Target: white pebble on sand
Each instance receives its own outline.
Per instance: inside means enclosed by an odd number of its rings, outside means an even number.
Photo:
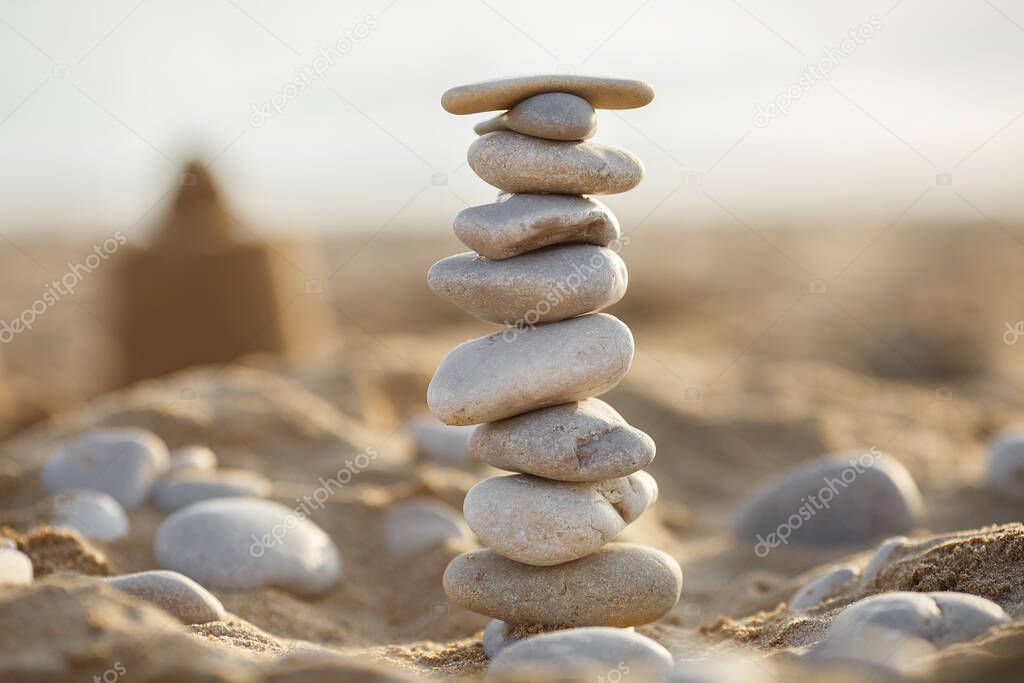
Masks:
[[[217,498],[250,496],[255,497],[265,497],[271,492],[271,482],[261,474],[245,470],[227,469],[216,469],[212,470],[180,470],[158,480],[153,489],[153,500],[163,510],[173,511],[194,503]]]
[[[106,542],[118,540],[128,532],[129,522],[124,509],[118,501],[108,494],[97,491],[83,490],[66,494],[59,494],[55,497],[57,502],[54,514],[54,526],[71,528],[86,538],[94,538]]]
[[[163,441],[153,433],[138,428],[94,429],[60,446],[42,468],[41,481],[51,492],[86,489],[100,491],[110,495],[126,508],[136,508],[144,502],[154,482],[168,467],[168,451]]]
[[[198,624],[224,620],[226,613],[220,601],[202,586],[182,574],[173,571],[157,570],[110,577],[104,579],[107,584],[114,588],[156,605],[171,614],[185,625]]]
[[[33,565],[29,557],[17,549],[16,545],[9,539],[0,540],[0,586],[10,586],[27,585],[32,583],[34,575]]]
[[[574,667],[586,667],[607,672],[614,670],[625,676],[627,671],[641,680],[663,680],[673,668],[672,655],[660,644],[644,636],[628,630],[605,627],[588,627],[565,630],[533,636],[511,645],[502,650],[492,662],[488,671],[488,679],[495,678],[504,680],[524,672],[564,672]]]
[[[254,498],[221,498],[193,504],[170,515],[157,530],[154,539],[154,552],[160,566],[179,572],[206,586],[231,590],[250,590],[266,586],[277,586],[301,595],[315,595],[327,591],[337,583],[341,573],[341,559],[338,549],[324,531],[300,513],[273,502]]]
[[[493,659],[503,650],[507,647],[520,641],[522,639],[509,632],[509,625],[504,621],[493,619],[488,624],[484,630],[482,638],[482,646],[485,654],[489,659]]]
[[[989,442],[986,466],[986,486],[991,490],[1001,495],[1019,500],[1024,500],[1024,429],[1018,428],[1000,433]]]
[[[216,454],[208,447],[200,445],[191,445],[176,449],[170,452],[169,468],[171,471],[183,469],[190,469],[211,470],[216,468],[218,463]]]
[[[873,581],[881,569],[885,567],[896,550],[906,545],[910,540],[904,536],[895,536],[887,539],[880,544],[873,555],[868,562],[860,577],[860,586],[866,586]]]
[[[795,611],[805,610],[814,607],[824,599],[835,594],[839,589],[856,579],[859,573],[857,567],[850,565],[841,565],[831,570],[806,584],[797,591],[789,602],[789,609]]]
[[[384,521],[389,556],[397,558],[405,558],[427,550],[452,539],[468,543],[472,542],[473,536],[471,531],[455,510],[441,502],[427,499],[414,499],[399,504],[389,511]]]
[[[408,428],[416,444],[418,454],[441,465],[462,466],[471,461],[468,449],[468,442],[475,426],[449,426],[431,417],[420,417],[411,421]]]

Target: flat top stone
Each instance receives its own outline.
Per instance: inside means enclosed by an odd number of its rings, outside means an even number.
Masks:
[[[549,194],[512,194],[502,193],[496,203],[466,208],[457,214],[454,223],[454,233],[467,247],[489,259],[504,259],[547,246],[562,243],[583,243],[606,246],[621,237],[619,223],[608,207],[593,198],[571,195]]]
[[[654,99],[654,90],[648,83],[638,80],[558,74],[548,74],[494,79],[455,87],[448,90],[442,95],[441,103],[445,110],[454,114],[470,114],[512,108],[523,100],[543,93],[562,92],[576,95],[588,101],[593,107],[601,109],[627,109],[645,106]]]
[[[644,468],[652,462],[656,451],[654,442],[647,434],[630,426],[613,408],[600,399],[589,398],[584,401],[541,409],[510,418],[477,426],[469,441],[469,450],[473,456],[497,468],[530,474],[561,481],[597,481],[625,476]]]
[[[465,520],[485,545],[504,556],[522,563],[538,566],[556,565],[588,555],[615,538],[625,528],[657,500],[657,484],[647,472],[637,472],[626,477],[590,483],[561,482],[528,475],[517,475],[494,477],[478,483],[467,494],[464,504]]]
[[[645,546],[627,543],[610,543],[589,556],[562,564],[544,567],[530,566],[508,559],[489,549],[465,553],[453,559],[444,573],[443,584],[449,598],[466,609],[514,624],[545,624],[553,626],[634,626],[654,621],[670,611],[675,605],[682,589],[682,575],[678,563],[664,552]]]
[[[179,510],[165,519],[154,535],[154,553],[161,567],[180,572],[204,585],[231,590],[249,590],[265,586],[278,586],[301,595],[317,595],[333,587],[341,575],[341,559],[337,548],[325,532],[301,513],[274,502],[255,498],[219,498],[193,504]]]

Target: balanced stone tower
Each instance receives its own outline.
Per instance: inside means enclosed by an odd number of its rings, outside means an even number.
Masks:
[[[442,96],[442,106],[454,115],[507,110],[475,127],[480,137],[469,147],[468,162],[477,175],[502,191],[496,203],[464,209],[455,219],[454,232],[472,251],[442,259],[429,270],[428,281],[434,292],[478,318],[506,326],[502,331],[461,344],[446,355],[430,384],[427,398],[432,414],[448,425],[478,425],[470,438],[470,452],[491,466],[519,474],[489,478],[469,490],[464,506],[466,521],[488,549],[458,555],[447,567],[443,585],[452,602],[499,620],[500,638],[514,638],[517,630],[587,626],[627,627],[654,621],[675,607],[683,585],[679,565],[666,553],[640,545],[612,541],[657,499],[657,484],[643,469],[656,455],[651,437],[627,424],[613,408],[596,397],[613,388],[629,370],[635,349],[630,329],[615,317],[597,312],[621,299],[627,287],[627,270],[617,253],[621,231],[612,211],[589,195],[622,193],[635,187],[643,176],[643,164],[630,152],[586,140],[596,133],[596,108],[623,109],[644,106],[654,98],[653,88],[641,81],[562,75],[501,79],[453,88]]]

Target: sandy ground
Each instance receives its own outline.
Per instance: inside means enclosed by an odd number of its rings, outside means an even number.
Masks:
[[[198,368],[119,390],[108,379],[118,348],[105,302],[114,283],[100,270],[3,349],[5,442],[0,446],[0,522],[34,560],[38,578],[31,588],[0,589],[0,675],[22,680],[102,675],[120,662],[135,680],[393,680],[409,674],[472,680],[487,667],[478,639],[487,619],[448,604],[439,582],[444,566],[464,548],[453,543],[398,564],[387,557],[380,524],[390,505],[413,496],[432,496],[458,509],[467,489],[488,473],[479,466],[444,467],[419,458],[404,425],[423,411],[426,383],[441,357],[456,342],[493,330],[432,299],[422,277],[430,262],[459,249],[453,240],[384,236],[329,243],[322,264],[296,271],[296,282],[326,281],[324,293],[299,292],[296,306],[328,306],[340,332],[300,359],[249,357],[236,365]],[[822,679],[801,669],[796,654],[819,638],[836,612],[854,600],[885,590],[958,590],[988,597],[1020,621],[1024,612],[1024,507],[982,489],[985,443],[994,432],[1020,420],[1021,349],[1004,339],[1005,325],[1024,318],[1019,302],[1021,242],[1004,227],[986,224],[959,228],[879,225],[861,229],[639,231],[621,254],[630,266],[630,293],[612,312],[631,325],[638,345],[633,371],[605,399],[659,444],[650,472],[660,481],[660,502],[620,537],[660,547],[678,559],[684,571],[684,596],[669,616],[637,630],[667,645],[681,662],[730,655],[779,680]],[[274,480],[273,498],[288,506],[338,468],[338,462],[373,445],[383,456],[311,516],[341,547],[346,575],[337,587],[318,600],[300,599],[274,588],[248,593],[216,592],[233,616],[231,620],[187,629],[154,608],[66,573],[111,574],[155,568],[151,537],[164,515],[152,506],[133,513],[131,535],[110,545],[38,528],[50,517],[52,501],[37,483],[37,470],[60,440],[92,425],[147,426],[174,446],[206,442],[227,466],[257,470]],[[793,591],[837,560],[864,564],[872,548],[780,549],[761,559],[727,532],[734,507],[758,482],[784,468],[825,452],[876,446],[906,465],[922,490],[927,507],[919,528],[874,585],[844,591],[809,613],[794,615],[783,608]],[[931,675],[940,680],[1009,680],[1024,664],[1024,620],[938,654]],[[0,255],[4,279],[0,315],[7,320],[38,297],[48,277],[89,248],[26,240]]]

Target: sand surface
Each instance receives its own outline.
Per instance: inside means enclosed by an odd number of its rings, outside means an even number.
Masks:
[[[118,390],[104,384],[114,343],[104,323],[102,272],[70,300],[50,310],[36,329],[3,347],[7,392],[0,473],[0,525],[33,560],[38,580],[28,588],[0,588],[0,679],[27,680],[101,676],[120,662],[132,680],[402,680],[406,675],[475,681],[487,668],[479,636],[488,620],[448,603],[439,581],[447,561],[467,548],[453,542],[399,563],[388,557],[381,525],[390,505],[424,495],[460,509],[466,490],[489,473],[483,466],[445,467],[419,457],[405,425],[423,412],[426,383],[443,354],[458,341],[493,330],[431,300],[422,276],[431,261],[453,251],[445,240],[396,240],[386,235],[361,251],[327,289],[340,334],[304,359],[247,358],[235,365],[202,367]],[[912,227],[883,236],[838,279],[834,274],[876,237],[871,231],[768,231],[764,240],[743,231],[668,235],[653,232],[622,253],[630,268],[630,294],[611,311],[633,327],[638,351],[631,374],[604,398],[659,445],[650,471],[660,483],[660,501],[619,538],[659,546],[678,560],[684,572],[683,598],[669,616],[637,630],[663,643],[682,661],[728,656],[748,661],[778,680],[822,680],[800,669],[798,653],[818,640],[838,610],[861,597],[889,590],[968,592],[994,600],[1016,620],[983,638],[939,651],[932,672],[936,680],[1010,680],[1024,665],[1024,505],[989,494],[982,486],[985,444],[994,432],[1021,420],[1019,350],[1003,342],[1004,322],[1018,320],[1019,245],[992,227],[932,232]],[[345,567],[341,584],[319,599],[301,599],[274,588],[245,593],[214,591],[232,616],[223,622],[185,628],[156,608],[89,581],[90,577],[156,568],[151,537],[165,514],[151,505],[132,512],[130,536],[108,544],[45,528],[54,502],[38,483],[38,469],[62,439],[96,425],[134,425],[152,429],[173,447],[202,442],[217,451],[223,466],[257,470],[274,481],[272,499],[292,508],[345,460],[372,446],[382,455],[310,516],[340,547]],[[727,531],[736,504],[759,482],[786,467],[827,452],[876,446],[909,468],[926,500],[920,527],[872,584],[845,590],[809,612],[793,615],[784,606],[796,589],[837,561],[864,565],[874,548],[779,549],[762,559]],[[8,253],[9,289],[3,293],[0,313],[9,318],[39,293],[44,271]],[[34,257],[58,270],[71,249],[31,247]],[[329,260],[343,261],[359,244],[331,244]],[[378,295],[368,296],[365,282],[380,282]],[[824,292],[807,273],[829,281]]]

